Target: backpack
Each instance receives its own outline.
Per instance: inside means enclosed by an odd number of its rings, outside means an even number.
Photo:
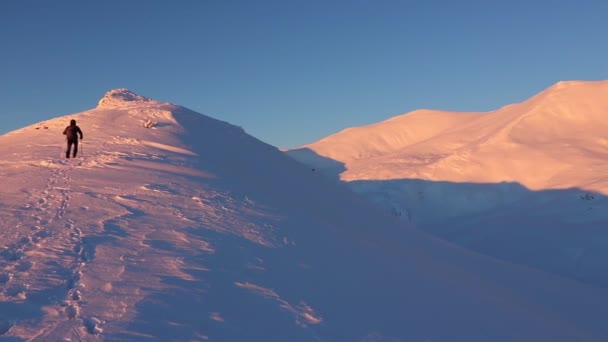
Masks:
[[[77,140],[78,138],[78,131],[80,130],[78,126],[68,126],[64,131],[64,133],[66,136],[68,140]]]

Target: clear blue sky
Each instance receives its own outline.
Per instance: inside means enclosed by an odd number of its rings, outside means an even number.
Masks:
[[[115,88],[128,88],[141,95],[182,105],[207,115],[241,126],[253,136],[278,147],[293,147],[312,142],[345,128],[377,122],[415,109],[426,108],[462,111],[492,110],[507,104],[524,100],[560,80],[591,80],[608,79],[608,1],[564,0],[458,1],[410,0],[231,0],[143,1],[1,0],[0,5],[0,133],[50,118],[93,108],[106,91]]]

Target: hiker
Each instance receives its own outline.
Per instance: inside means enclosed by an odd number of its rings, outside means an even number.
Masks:
[[[78,150],[78,134],[81,140],[83,139],[83,134],[80,128],[76,124],[76,120],[72,119],[70,122],[70,126],[67,126],[63,132],[64,136],[66,134],[67,144],[66,158],[70,158],[70,152],[73,144],[74,145],[73,156],[75,158],[77,154]]]

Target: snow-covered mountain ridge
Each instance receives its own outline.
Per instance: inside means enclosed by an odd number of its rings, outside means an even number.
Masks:
[[[344,180],[355,191],[365,195],[389,212],[443,238],[484,254],[603,286],[608,286],[608,200],[608,81],[570,81],[558,83],[525,101],[485,113],[464,113],[422,110],[399,116],[369,126],[350,128],[299,149],[287,151],[292,157]]]
[[[559,83],[521,103],[507,106],[492,112],[482,113],[462,113],[426,110],[412,112],[372,125],[347,129],[301,148],[313,151],[319,156],[343,163],[345,170],[340,176],[344,181],[361,180],[416,179],[439,181],[487,183],[517,182],[533,190],[548,189],[562,189],[576,187],[608,194],[608,177],[597,177],[608,174],[605,160],[608,156],[608,81],[585,82],[575,81]],[[323,167],[321,159],[316,163],[309,158],[305,161]],[[291,152],[298,159],[296,150]]]
[[[370,205],[367,201],[296,162],[276,149],[248,135],[240,128],[172,104],[144,99],[120,89],[110,102],[84,112],[52,119],[0,136],[0,220],[4,228],[0,232],[0,339],[19,341],[100,341],[104,340],[223,341],[262,341],[505,340],[605,340],[608,335],[603,319],[608,313],[607,290],[485,257],[430,237]],[[85,133],[77,158],[65,160],[62,130],[74,118]]]

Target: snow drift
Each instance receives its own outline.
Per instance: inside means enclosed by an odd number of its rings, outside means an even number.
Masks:
[[[68,340],[367,341],[404,340],[606,340],[608,332],[603,319],[608,313],[608,298],[606,290],[484,257],[430,237],[378,210],[342,186],[297,163],[280,151],[250,136],[240,128],[172,104],[159,102],[122,89],[108,92],[95,109],[42,122],[0,136],[0,174],[4,184],[0,191],[0,217],[4,228],[0,233],[0,334],[11,340]],[[63,160],[62,130],[74,118],[85,132],[78,159]]]

